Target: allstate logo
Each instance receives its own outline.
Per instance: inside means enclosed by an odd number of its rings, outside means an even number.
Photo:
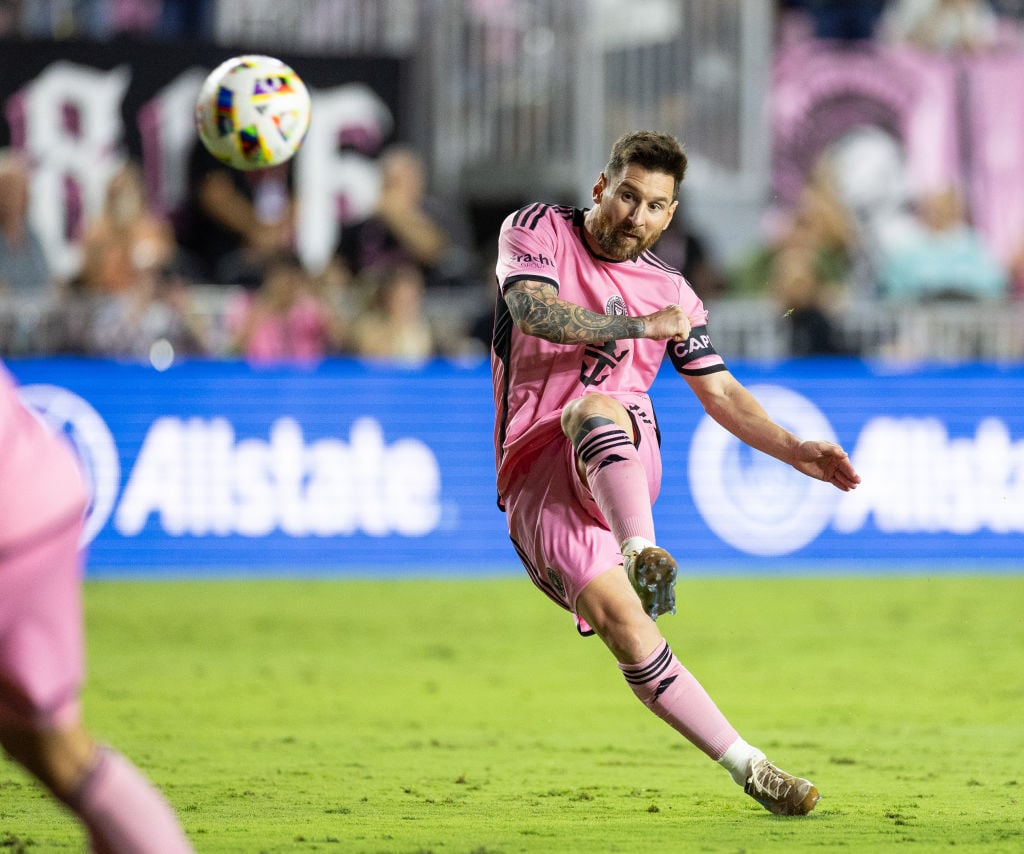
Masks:
[[[87,484],[90,498],[83,535],[83,544],[90,542],[107,522],[116,501],[120,480],[120,464],[116,444],[111,433],[103,419],[90,404],[80,397],[61,387],[43,384],[22,386],[20,396],[24,403],[55,431],[68,439],[80,461]]]
[[[689,456],[689,478],[696,507],[710,528],[725,542],[746,553],[763,556],[776,556],[791,553],[813,541],[825,528],[833,517],[839,492],[829,485],[801,474],[790,466],[749,447],[708,417],[704,417],[695,431]],[[798,436],[836,442],[831,425],[817,407],[801,395],[780,386],[762,385],[749,388],[775,421]]]

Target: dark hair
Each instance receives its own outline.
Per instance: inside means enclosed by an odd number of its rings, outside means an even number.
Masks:
[[[610,158],[605,169],[606,176],[617,176],[623,172],[628,165],[636,164],[648,170],[664,172],[674,178],[674,194],[678,193],[678,189],[684,178],[688,160],[682,146],[675,137],[667,134],[650,131],[634,131],[621,136],[612,146]]]

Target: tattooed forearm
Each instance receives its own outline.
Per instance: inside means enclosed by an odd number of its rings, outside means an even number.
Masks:
[[[611,340],[643,337],[646,323],[640,318],[595,313],[580,306],[559,299],[552,288],[548,287],[542,289],[530,287],[511,290],[504,295],[511,315],[519,329],[526,333],[554,343],[568,344],[601,343]]]

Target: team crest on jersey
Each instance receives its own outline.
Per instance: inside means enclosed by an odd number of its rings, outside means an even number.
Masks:
[[[551,567],[546,567],[546,574],[553,587],[556,589],[560,596],[565,597],[566,593],[565,587],[560,575],[556,570]]]
[[[614,295],[607,300],[605,310],[605,315],[616,316],[626,316],[627,312],[625,303],[623,299],[620,295]]]

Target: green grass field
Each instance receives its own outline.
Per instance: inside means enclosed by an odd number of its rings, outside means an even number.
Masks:
[[[789,770],[812,777],[824,794],[816,812],[804,819],[774,818],[746,797],[721,770],[643,708],[629,691],[600,640],[578,638],[568,618],[523,580],[363,582],[90,582],[86,588],[90,663],[84,710],[91,730],[129,755],[165,790],[199,852],[364,852],[490,854],[521,852],[793,852],[802,850],[1008,852],[1024,851],[1024,576],[683,580],[679,584],[680,613],[659,622],[679,657],[704,683],[744,736]],[[0,851],[81,851],[77,827],[14,766],[0,763]]]

